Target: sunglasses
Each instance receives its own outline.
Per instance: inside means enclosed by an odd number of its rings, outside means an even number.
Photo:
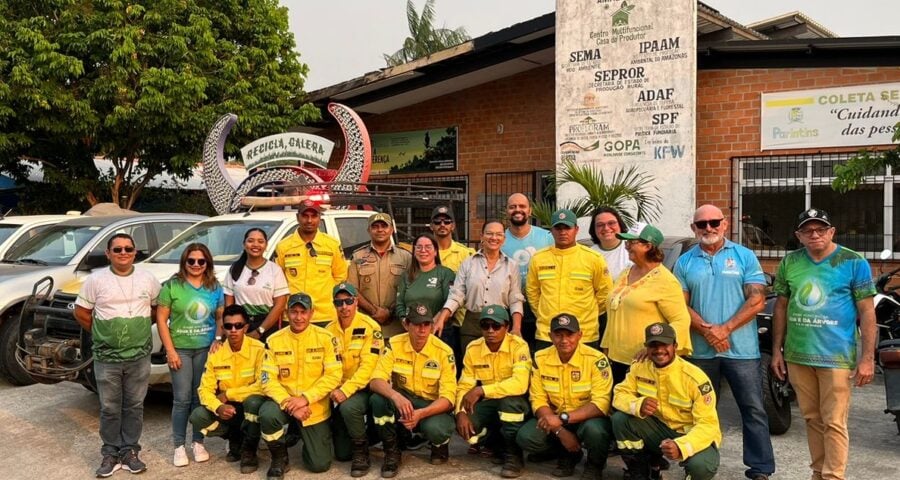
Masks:
[[[334,299],[332,304],[336,307],[340,307],[345,305],[348,306],[353,305],[355,299],[351,297],[350,298],[340,299]]]
[[[260,275],[259,270],[257,270],[251,269],[251,277],[247,282],[248,285],[251,286],[255,285],[256,281],[256,278]]]
[[[308,250],[310,258],[311,257],[318,257],[317,252],[311,242],[307,242],[305,246]]]
[[[115,247],[111,248],[111,251],[116,254],[119,254],[123,252],[128,253],[132,253],[135,251],[135,247],[127,246],[125,247]]]
[[[432,224],[435,225],[450,225],[454,223],[454,220],[448,219],[440,219],[436,220],[432,220]]]
[[[713,228],[719,228],[719,227],[724,219],[723,217],[722,219],[704,220],[693,222],[697,229],[704,230],[706,229],[708,225]]]
[[[482,321],[484,322],[480,322],[480,327],[481,329],[486,331],[490,330],[497,331],[503,328],[504,325],[502,325],[498,323],[490,321]]]
[[[239,330],[243,328],[246,324],[244,323],[223,323],[223,329],[226,330]]]
[[[207,262],[205,258],[187,258],[186,260],[186,264],[192,266],[196,265],[199,266],[205,266]]]

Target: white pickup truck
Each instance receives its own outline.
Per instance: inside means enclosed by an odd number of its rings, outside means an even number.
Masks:
[[[51,384],[62,380],[75,381],[93,389],[93,370],[90,361],[90,334],[82,330],[73,317],[74,302],[81,284],[81,280],[60,288],[47,302],[34,308],[33,322],[23,334],[24,353],[21,359],[36,380]],[[181,252],[189,243],[198,242],[206,244],[213,255],[217,277],[223,282],[228,268],[243,252],[243,236],[248,229],[256,227],[268,232],[269,240],[266,254],[270,259],[278,242],[297,231],[296,212],[287,210],[230,214],[209,218],[192,226],[137,266],[153,273],[162,283],[176,273]],[[320,230],[338,239],[341,243],[348,258],[353,249],[369,241],[367,221],[372,212],[361,210],[325,210],[322,215]],[[170,379],[164,351],[154,324],[150,386],[168,384]]]

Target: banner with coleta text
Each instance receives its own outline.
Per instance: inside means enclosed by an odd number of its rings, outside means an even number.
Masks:
[[[866,146],[889,145],[900,121],[900,82],[846,87],[771,93],[761,94],[761,150],[825,147]]]
[[[556,98],[557,168],[568,160],[596,165],[608,176],[618,168],[634,165],[654,178],[664,205],[662,218],[654,221],[666,234],[688,233],[695,205],[695,158],[696,0],[557,0],[556,21]],[[557,191],[559,205],[584,194],[580,189],[564,186]]]

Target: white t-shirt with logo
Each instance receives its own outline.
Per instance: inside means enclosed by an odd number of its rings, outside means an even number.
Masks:
[[[618,246],[610,250],[604,250],[600,245],[596,244],[590,248],[602,254],[606,262],[611,277],[614,283],[622,272],[633,264],[629,258],[628,253],[625,247],[625,242],[623,239]]]
[[[274,298],[289,294],[289,291],[286,278],[281,268],[275,263],[267,260],[264,265],[258,269],[258,274],[253,285],[248,284],[253,276],[253,269],[245,265],[237,281],[233,280],[230,271],[226,272],[226,276],[223,288],[224,294],[234,296],[236,305],[242,305],[250,316],[265,314],[269,312],[274,304]]]

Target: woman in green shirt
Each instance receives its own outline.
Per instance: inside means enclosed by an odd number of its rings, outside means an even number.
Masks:
[[[428,307],[432,316],[437,316],[447,299],[452,284],[455,278],[453,271],[441,265],[440,258],[438,254],[438,244],[434,237],[429,234],[420,234],[413,243],[413,257],[409,270],[406,275],[402,276],[399,284],[396,305],[396,313],[398,318],[405,319],[408,312],[408,305],[419,303]],[[440,338],[457,352],[458,348],[458,327],[452,327],[448,325],[444,329]]]

